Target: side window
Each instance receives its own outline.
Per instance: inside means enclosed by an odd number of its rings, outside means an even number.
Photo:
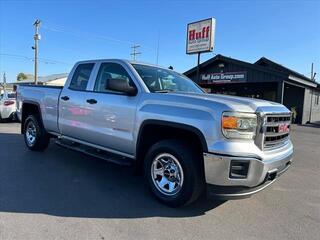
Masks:
[[[119,64],[115,63],[102,63],[99,70],[95,84],[94,89],[94,91],[99,92],[115,92],[110,90],[107,87],[107,83],[109,79],[122,79],[128,81],[129,85],[133,85],[133,83],[129,75],[125,69]]]
[[[86,90],[86,89],[90,75],[94,66],[94,63],[89,63],[87,64],[79,64],[76,69],[73,75],[72,79],[70,83],[69,88],[73,90]]]

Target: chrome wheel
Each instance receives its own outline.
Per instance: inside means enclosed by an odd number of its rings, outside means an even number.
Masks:
[[[26,141],[28,145],[29,146],[33,146],[35,144],[36,138],[36,127],[35,125],[31,120],[27,125],[25,136],[26,136]]]
[[[178,193],[181,189],[184,181],[184,177],[183,170],[178,160],[172,155],[168,153],[162,153],[164,154],[157,155],[154,159],[151,166],[151,174],[153,182],[157,189],[162,193],[166,195],[174,195]]]

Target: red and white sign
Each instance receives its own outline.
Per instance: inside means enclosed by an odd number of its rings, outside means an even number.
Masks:
[[[280,133],[288,133],[290,128],[289,129],[289,124],[285,123],[281,124],[279,124],[278,131]]]
[[[210,18],[210,19],[203,20],[196,22],[195,22],[188,24],[187,29],[187,37],[186,52],[187,54],[191,54],[203,52],[208,52],[213,51],[214,45],[215,24],[215,20],[214,18]]]

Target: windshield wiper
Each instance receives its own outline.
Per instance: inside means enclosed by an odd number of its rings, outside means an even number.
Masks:
[[[174,90],[170,89],[162,89],[164,90],[160,90],[154,91],[157,93],[163,93],[176,92]]]

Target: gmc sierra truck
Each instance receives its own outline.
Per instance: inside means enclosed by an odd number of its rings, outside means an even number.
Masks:
[[[55,138],[56,144],[113,162],[124,165],[130,165],[143,171],[147,182],[154,195],[162,202],[175,208],[193,202],[204,192],[220,198],[229,199],[248,197],[271,184],[288,169],[292,161],[293,149],[289,134],[290,130],[291,112],[284,106],[277,103],[248,98],[211,94],[207,94],[195,83],[183,75],[171,70],[152,65],[124,60],[111,59],[84,61],[76,63],[63,87],[31,85],[19,85],[17,92],[17,111],[21,124],[21,130],[27,147],[33,151],[41,151],[47,147],[51,138]]]

